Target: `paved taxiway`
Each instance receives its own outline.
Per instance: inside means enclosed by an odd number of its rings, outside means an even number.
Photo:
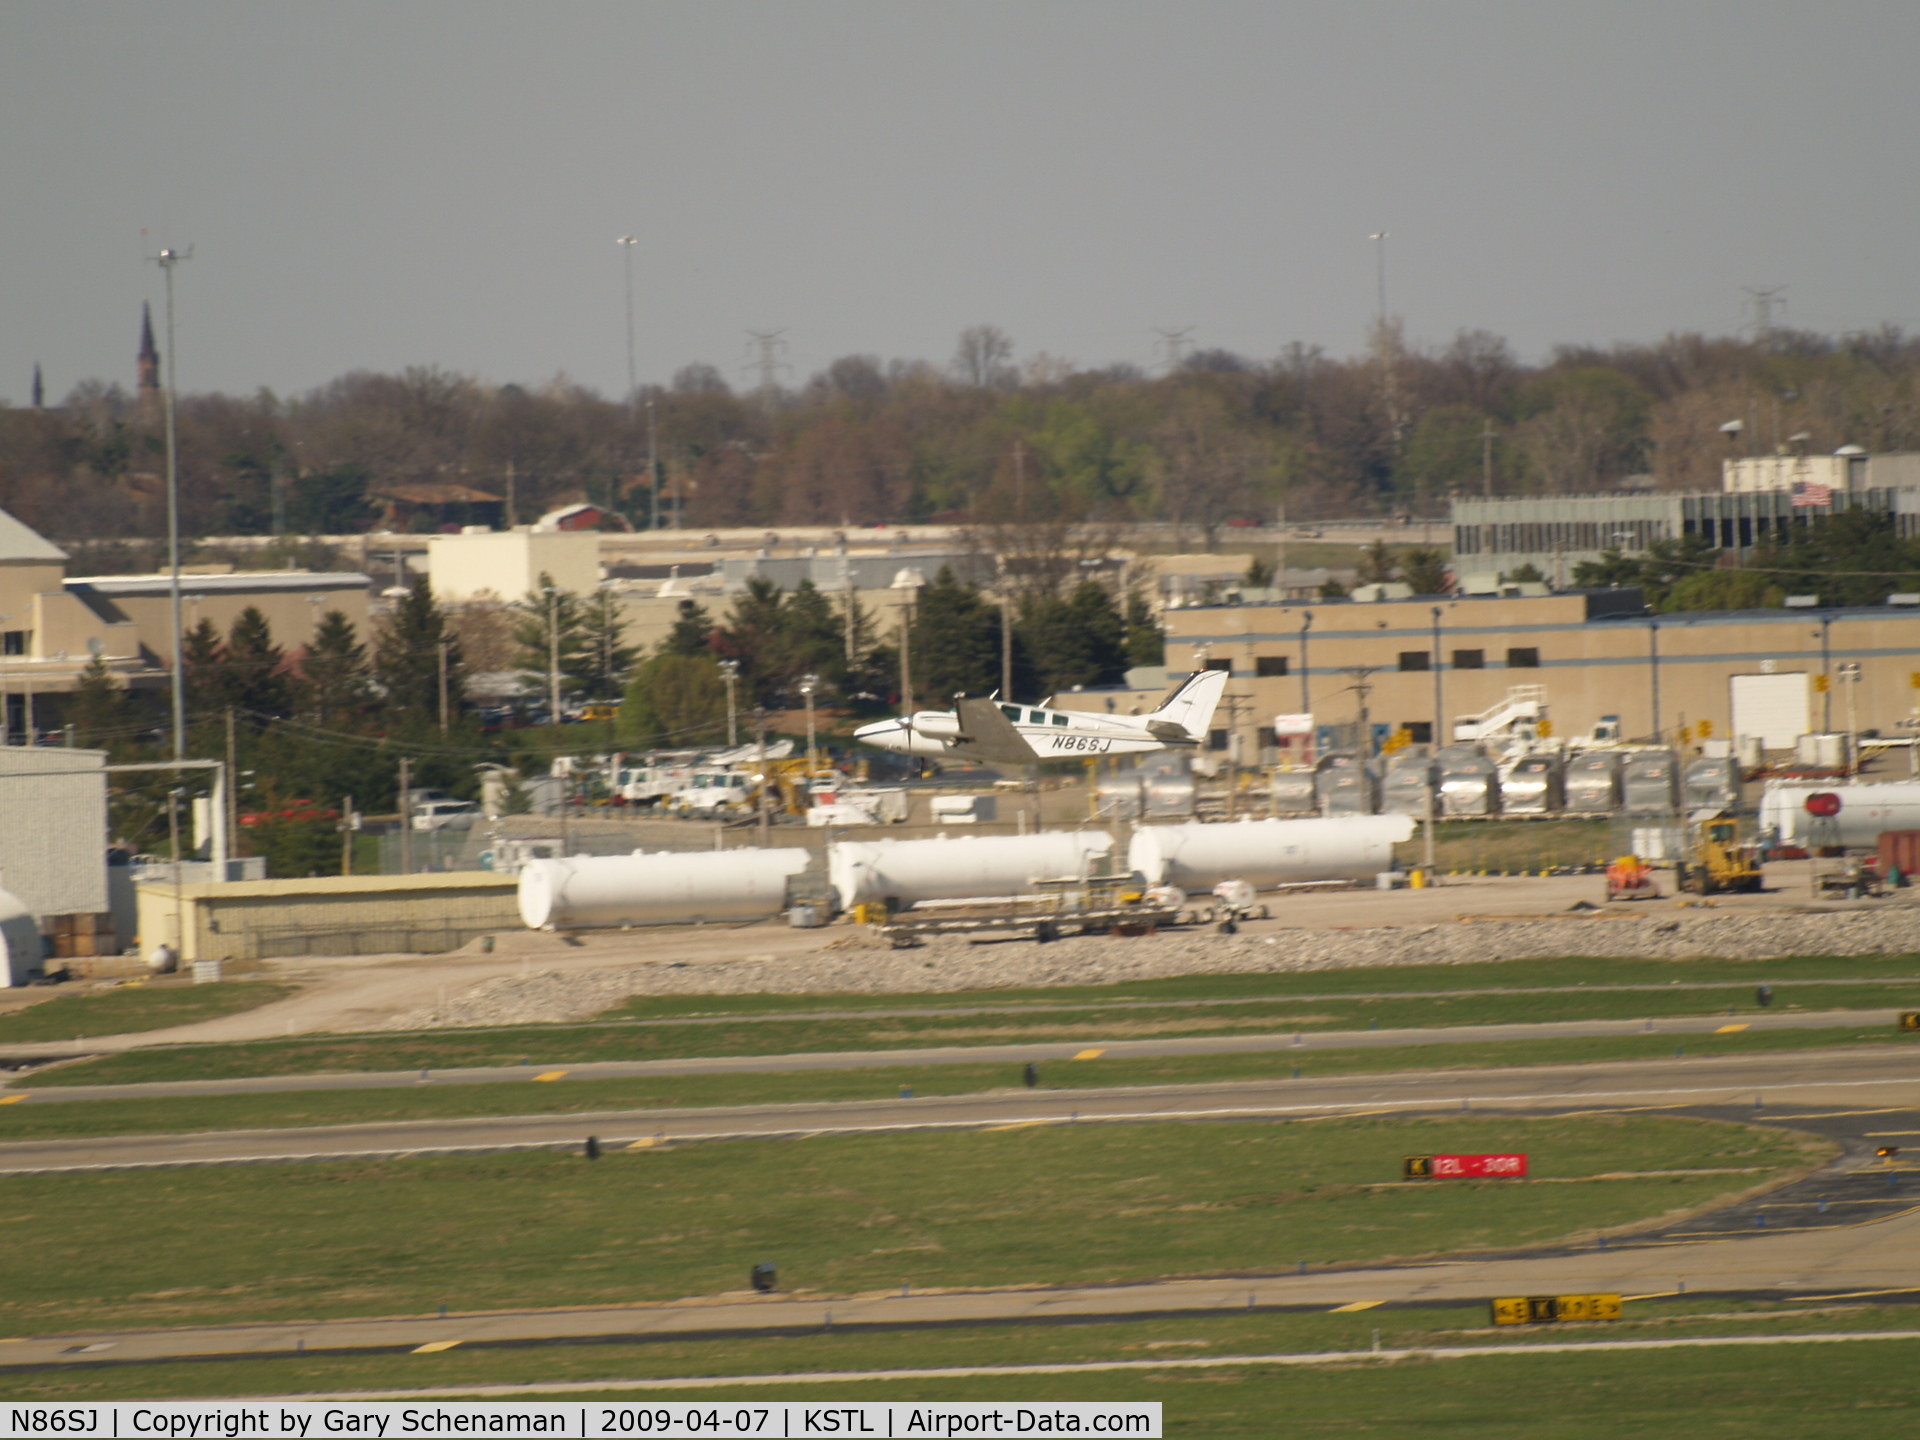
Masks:
[[[1892,1031],[1899,1012],[1893,1009],[1848,1009],[1774,1013],[1749,1011],[1737,1019],[1723,1015],[1366,1030],[1200,1036],[1129,1040],[1080,1039],[1051,1042],[625,1061],[527,1063],[521,1066],[311,1074],[92,1086],[64,1085],[11,1090],[35,1104],[80,1100],[159,1098],[520,1082],[557,1072],[569,1079],[651,1078],[721,1074],[759,1074],[882,1067],[1067,1062],[1094,1050],[1107,1059],[1121,1059],[1484,1044],[1507,1041],[1659,1035],[1682,1036],[1723,1032],[1881,1027]]]

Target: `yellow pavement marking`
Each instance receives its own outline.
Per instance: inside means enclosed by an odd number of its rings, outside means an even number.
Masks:
[[[556,1081],[570,1072],[563,1070],[554,1070],[537,1075],[532,1079],[537,1082],[547,1082]]]
[[[1892,1289],[1881,1289],[1806,1297],[1813,1300],[1835,1300],[1845,1298],[1861,1298],[1884,1295],[1915,1293],[1916,1287],[1904,1287]]]
[[[1072,1059],[1079,1060],[1090,1060],[1099,1058],[1106,1053],[1105,1049],[1099,1048],[1089,1048],[1078,1052]]]
[[[458,1339],[430,1342],[415,1348],[411,1353],[418,1354],[436,1353],[446,1351],[463,1343]]]
[[[0,1105],[20,1103],[29,1098],[26,1094],[17,1094],[13,1095],[0,1096]]]
[[[1804,1115],[1795,1115],[1794,1119],[1817,1118],[1847,1118],[1889,1113],[1912,1113],[1916,1107],[1910,1106],[1902,1106],[1879,1109],[1860,1109],[1832,1112],[1817,1112]]]
[[[1743,1022],[1720,1026],[1712,1033],[1719,1034],[1735,1033],[1748,1029],[1750,1024]]]
[[[1920,1135],[1920,1131],[1907,1130],[1909,1131],[1879,1132],[1865,1132],[1865,1138],[1883,1138],[1908,1137]]]
[[[1050,1120],[1026,1120],[991,1126],[983,1127],[983,1133],[989,1133],[1016,1130],[1057,1123]]]
[[[1327,1313],[1349,1313],[1363,1311],[1374,1308],[1386,1302],[1382,1300],[1362,1300],[1336,1307]]]
[[[666,1142],[664,1137],[641,1137],[624,1148],[631,1150],[639,1150],[663,1146]]]

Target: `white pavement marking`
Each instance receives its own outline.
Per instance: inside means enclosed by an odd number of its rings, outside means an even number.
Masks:
[[[1599,1342],[1551,1342],[1444,1347],[1043,1364],[699,1377],[677,1377],[616,1381],[555,1382],[371,1391],[348,1391],[238,1397],[248,1403],[311,1401],[360,1401],[582,1393],[615,1391],[928,1380],[1259,1366],[1304,1366],[1412,1359],[1424,1360],[1598,1352],[1627,1352],[1661,1349],[1783,1345],[1878,1340],[1920,1340],[1920,1330],[1756,1336],[1704,1337]]]

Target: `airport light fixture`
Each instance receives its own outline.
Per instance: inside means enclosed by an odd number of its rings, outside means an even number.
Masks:
[[[718,662],[721,675],[726,688],[727,700],[727,730],[729,747],[736,747],[738,743],[735,697],[735,688],[739,672],[739,661],[735,659],[722,659]]]
[[[163,380],[171,640],[171,703],[173,759],[184,759],[186,735],[179,524],[178,456],[176,410],[177,380],[174,339],[175,335],[173,271],[180,261],[191,258],[192,246],[180,251],[164,247],[152,259],[160,268],[164,277],[166,354]]]
[[[816,742],[814,697],[819,684],[819,675],[811,673],[799,677],[798,688],[805,706],[807,733],[807,762],[808,772],[810,779],[816,768]]]

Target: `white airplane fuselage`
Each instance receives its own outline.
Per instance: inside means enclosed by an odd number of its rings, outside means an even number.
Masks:
[[[1085,758],[1161,751],[1169,745],[1147,731],[1147,717],[1115,716],[1002,703],[997,706],[1036,754],[1043,760]],[[967,753],[957,715],[951,711],[920,711],[909,717],[876,722],[855,731],[856,740],[906,755],[933,758],[963,758]]]

